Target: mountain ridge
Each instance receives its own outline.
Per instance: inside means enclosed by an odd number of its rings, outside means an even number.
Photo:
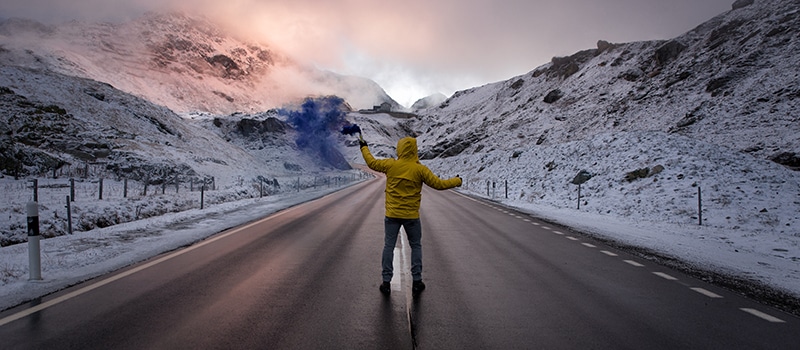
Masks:
[[[148,13],[133,21],[121,23],[86,23],[75,21],[56,26],[48,26],[31,20],[11,19],[0,22],[0,45],[3,49],[1,58],[10,64],[53,70],[66,75],[73,75],[113,84],[117,88],[168,107],[180,114],[199,112],[226,114],[237,112],[255,113],[299,101],[310,96],[339,94],[356,108],[369,108],[384,102],[400,107],[379,85],[365,78],[340,75],[305,66],[266,45],[241,40],[227,34],[224,29],[206,19],[175,12],[166,14]]]
[[[596,49],[585,50],[568,57],[558,57],[526,74],[501,82],[457,92],[439,108],[427,109],[427,121],[418,127],[424,132],[437,125],[453,123],[456,114],[472,115],[481,126],[475,129],[496,129],[494,142],[501,138],[505,148],[521,147],[531,139],[538,145],[551,145],[587,137],[600,132],[655,130],[707,139],[718,145],[735,148],[762,158],[788,160],[782,162],[796,164],[800,151],[800,132],[797,121],[800,86],[797,77],[797,59],[792,55],[800,44],[795,35],[800,27],[797,4],[763,1],[726,12],[674,39],[616,44],[599,41]],[[445,128],[422,137],[428,159],[453,153],[444,151],[454,148],[473,149],[482,145],[488,148],[486,133],[467,129],[455,130]],[[795,72],[789,76],[773,77],[770,72]],[[716,128],[717,124],[728,124],[728,129]]]

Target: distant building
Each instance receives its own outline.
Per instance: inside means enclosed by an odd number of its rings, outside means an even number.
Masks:
[[[391,112],[392,108],[391,104],[387,102],[383,102],[381,105],[377,106],[373,106],[373,111],[380,112]]]

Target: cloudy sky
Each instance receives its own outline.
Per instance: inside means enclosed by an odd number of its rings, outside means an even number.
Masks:
[[[362,76],[373,79],[401,104],[408,106],[419,98],[438,92],[449,96],[456,91],[510,78],[527,72],[550,61],[553,56],[566,56],[581,50],[595,47],[598,40],[621,42],[672,38],[731,8],[732,0],[413,0],[395,1],[365,0],[29,0],[5,0],[0,3],[0,17],[24,17],[52,23],[75,19],[90,21],[122,21],[136,18],[144,12],[174,9],[201,13],[210,18],[223,21],[251,39],[271,44],[296,58],[338,73]]]

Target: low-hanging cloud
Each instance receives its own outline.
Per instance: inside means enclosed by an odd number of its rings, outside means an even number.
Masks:
[[[29,0],[24,2],[0,4],[0,17],[17,16],[52,22],[76,19],[90,21],[121,21],[137,17],[147,11],[178,10],[201,14],[213,20],[222,22],[247,39],[267,43],[292,57],[338,73],[364,76],[375,80],[402,104],[409,105],[413,100],[435,92],[450,94],[457,90],[504,79],[527,72],[557,56],[562,56],[593,47],[599,39],[616,42],[672,38],[731,8],[731,0],[609,0],[600,2],[595,0],[437,0],[376,1],[360,0],[214,0]]]

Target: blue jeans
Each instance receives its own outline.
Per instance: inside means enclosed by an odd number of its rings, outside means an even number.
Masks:
[[[385,242],[382,257],[382,276],[384,282],[390,282],[393,276],[393,255],[399,232],[401,226],[405,229],[411,250],[411,270],[413,281],[419,281],[423,278],[421,276],[422,270],[422,247],[421,245],[422,231],[420,219],[402,219],[385,217]]]

